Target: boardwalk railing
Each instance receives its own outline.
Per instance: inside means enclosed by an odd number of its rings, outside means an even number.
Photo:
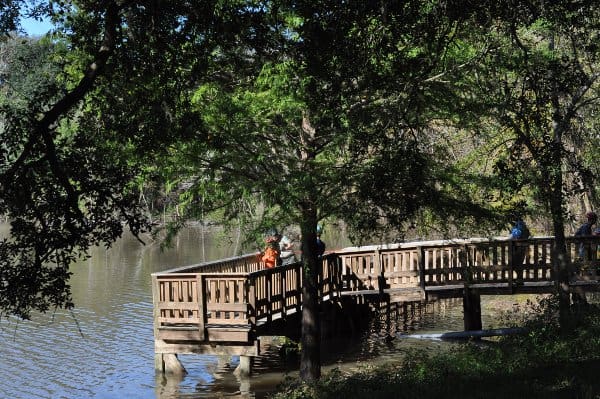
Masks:
[[[552,286],[554,279],[554,273],[552,261],[553,237],[542,237],[526,240],[509,240],[505,239],[489,240],[450,240],[363,247],[346,248],[336,254],[342,259],[344,291],[355,291],[376,290],[390,292],[400,292],[413,290],[419,288],[424,291],[448,290],[454,287],[471,287],[484,288]],[[597,249],[600,243],[600,237],[571,237],[566,239],[570,267],[569,272],[574,282],[594,277],[600,263],[597,256]]]
[[[477,289],[484,293],[551,292],[555,283],[552,262],[553,237],[540,237],[527,240],[484,239],[431,241],[375,246],[347,248],[325,256],[318,272],[319,294],[322,301],[345,295],[387,294],[403,296],[437,294],[456,296],[458,291],[465,288]],[[257,327],[301,310],[302,265],[297,263],[265,270],[256,253],[244,256],[180,268],[152,274],[155,329],[155,339],[168,341],[221,342],[251,342]],[[600,237],[571,237],[567,239],[571,284],[597,286],[597,271],[600,264],[597,254]]]
[[[248,341],[253,330],[258,324],[271,322],[275,318],[285,318],[289,313],[301,310],[302,265],[298,262],[268,270],[260,263],[258,253],[235,258],[184,267],[152,274],[155,329],[155,339],[197,341]],[[319,278],[319,295],[324,299],[335,295],[335,290],[339,288],[339,267],[336,256],[333,254],[323,257]]]

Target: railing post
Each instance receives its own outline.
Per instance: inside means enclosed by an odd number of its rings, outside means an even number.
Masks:
[[[425,251],[423,247],[418,245],[417,250],[418,255],[419,275],[419,282],[421,289],[425,292],[426,285],[425,276]]]
[[[286,309],[286,278],[286,274],[287,270],[281,270],[279,274],[280,274],[281,304],[281,316],[284,321],[285,319],[287,314]]]
[[[317,270],[317,300],[319,305],[322,303],[324,290],[323,292],[323,280],[324,275],[323,271],[324,257],[322,256],[317,258],[317,263],[318,261]]]
[[[256,278],[251,277],[246,280],[247,287],[248,313],[247,317],[250,324],[253,328],[256,326],[256,315],[257,311],[256,306]]]
[[[332,261],[332,266],[335,272],[336,279],[335,280],[335,288],[336,296],[339,298],[343,289],[343,274],[342,259],[336,254]]]
[[[382,294],[384,289],[385,284],[381,277],[381,265],[380,252],[379,248],[376,248],[373,255],[373,275],[376,277],[377,281],[377,288],[380,294]]]
[[[508,278],[508,282],[511,293],[514,293],[515,289],[514,284],[514,275],[513,277],[514,269],[515,245],[515,242],[511,239],[509,242],[509,248],[508,269],[509,273]]]
[[[463,254],[464,254],[461,260],[463,276],[463,281],[466,287],[467,286],[468,286],[472,280],[471,259],[468,244],[463,245]]]
[[[302,289],[303,261],[301,261],[296,265],[295,269],[296,291],[296,310],[297,312],[301,312],[302,302]]]
[[[320,293],[321,301],[329,292],[329,284],[328,286],[329,275],[327,267],[327,258],[328,257],[324,256],[320,259],[320,269],[321,281],[319,286],[320,288]]]
[[[206,286],[204,277],[202,274],[198,274],[196,278],[198,301],[198,307],[199,329],[200,339],[203,340],[205,339],[205,335],[206,315]]]
[[[152,275],[152,284],[153,306],[154,330],[154,334],[155,340],[158,336],[158,332],[159,324],[158,320],[160,316],[159,301],[160,303],[160,286],[157,275]],[[162,356],[161,359],[162,362]]]
[[[551,248],[546,241],[541,241],[542,251],[542,256],[545,272],[546,278],[550,277],[550,280],[553,280],[553,274],[552,265],[550,257],[551,253]],[[571,264],[570,255],[567,248],[567,264],[569,265]],[[568,249],[568,244],[566,244],[566,245]]]
[[[274,269],[269,269],[266,275],[265,276],[266,287],[267,307],[267,322],[271,323],[272,319],[272,281],[273,275],[272,270]]]

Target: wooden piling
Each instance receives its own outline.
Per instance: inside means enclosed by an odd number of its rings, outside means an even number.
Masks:
[[[464,289],[463,296],[464,327],[465,331],[480,330],[482,329],[481,308],[481,299],[479,294],[476,294],[467,288]]]
[[[176,375],[181,376],[187,374],[186,370],[178,358],[177,354],[169,353],[155,353],[155,371],[161,373],[168,375]]]
[[[253,358],[252,356],[248,356],[240,355],[240,359],[239,364],[234,372],[237,375],[245,376],[249,376],[251,374],[252,368]]]

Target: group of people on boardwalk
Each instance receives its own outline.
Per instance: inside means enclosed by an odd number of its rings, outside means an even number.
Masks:
[[[296,258],[293,241],[288,237],[279,233],[276,229],[271,229],[267,234],[265,238],[266,245],[261,257],[261,259],[266,268],[272,268],[289,264],[295,262]],[[316,240],[317,254],[320,258],[324,254],[326,246],[324,242],[321,240],[322,228],[319,224],[317,227],[317,238]]]
[[[574,234],[574,236],[581,236],[600,235],[600,226],[595,228],[593,227],[597,222],[597,214],[591,211],[586,213],[586,221],[578,228]],[[525,223],[521,217],[517,217],[514,223],[510,233],[510,238],[515,239],[527,239],[530,235],[529,230]]]
[[[591,236],[600,236],[600,226],[593,227],[597,224],[598,217],[596,213],[592,211],[586,213],[585,218],[585,222],[575,231],[574,236],[578,237]],[[530,236],[530,232],[522,218],[517,217],[510,232],[510,238],[515,239],[528,239]],[[585,258],[585,246],[582,242],[578,249],[578,254],[581,259]],[[598,251],[600,255],[600,245]]]
[[[261,259],[267,269],[292,263],[296,261],[296,257],[294,249],[294,242],[288,237],[279,233],[276,229],[272,229],[266,234],[265,241],[266,245],[264,250],[261,254]],[[598,218],[596,212],[588,212],[584,223],[575,231],[574,236],[600,236],[600,226],[593,227],[597,224]],[[510,239],[524,240],[531,237],[529,229],[524,221],[521,217],[516,217],[510,231]],[[321,237],[323,230],[321,225],[317,225],[316,236],[316,241],[317,255],[320,257],[324,254],[326,246]],[[579,249],[579,257],[584,258],[584,247],[582,243]],[[524,260],[525,253],[516,255],[518,259]],[[525,247],[520,249],[525,251]]]

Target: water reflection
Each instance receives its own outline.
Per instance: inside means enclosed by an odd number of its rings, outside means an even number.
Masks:
[[[194,398],[263,398],[287,375],[297,376],[297,366],[284,363],[279,356],[278,342],[264,341],[260,356],[254,364],[252,378],[240,377],[233,373],[240,359],[204,355],[180,355],[181,359],[189,374],[180,379],[155,375],[152,322],[151,273],[179,266],[232,256],[236,244],[194,228],[183,231],[174,242],[174,246],[163,251],[158,243],[148,241],[148,245],[142,245],[132,237],[126,236],[108,249],[95,248],[90,258],[74,265],[71,282],[76,309],[72,312],[58,311],[54,313],[34,316],[31,322],[18,322],[12,319],[0,321],[0,372],[7,377],[0,386],[0,398],[152,398],[169,399]],[[395,320],[390,326],[383,320],[375,321],[370,330],[360,337],[324,343],[329,352],[323,354],[326,370],[334,367],[353,368],[397,358],[409,347],[420,347],[435,350],[448,343],[395,339],[388,339],[395,332],[418,329],[424,333],[462,329],[461,306],[439,304],[422,310],[420,317],[407,324],[405,320]],[[342,237],[325,237],[329,249],[346,245]],[[6,225],[0,225],[0,234],[6,234]]]

